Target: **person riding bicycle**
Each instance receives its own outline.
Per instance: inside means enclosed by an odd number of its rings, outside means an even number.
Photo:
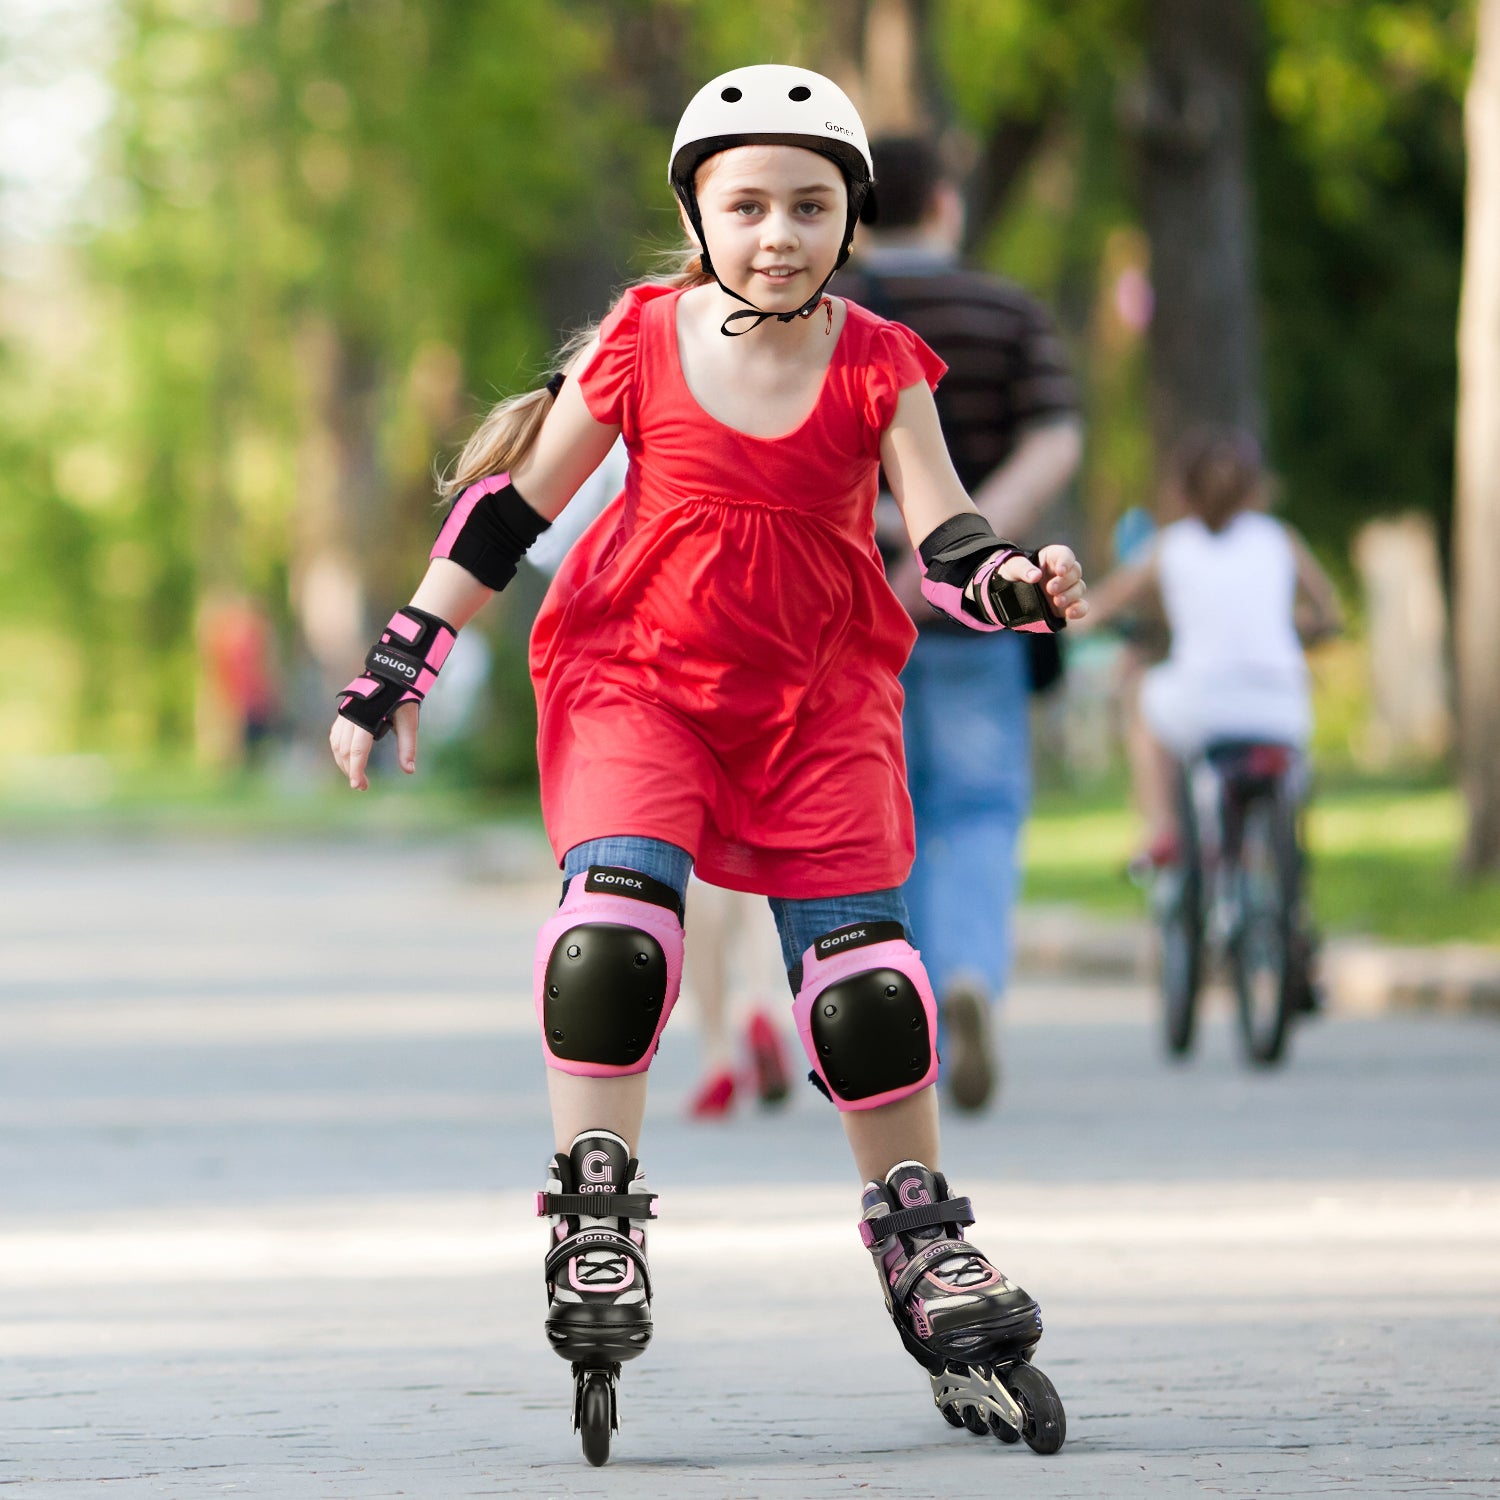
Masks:
[[[1176,766],[1218,740],[1263,741],[1304,750],[1311,734],[1312,712],[1303,646],[1341,631],[1343,619],[1334,586],[1298,533],[1265,513],[1269,488],[1258,444],[1246,431],[1227,427],[1205,427],[1189,432],[1173,451],[1168,469],[1167,506],[1181,517],[1166,525],[1143,553],[1102,580],[1092,594],[1091,629],[1156,595],[1167,620],[1171,643],[1167,659],[1145,672],[1137,702],[1129,712],[1127,740],[1135,797],[1147,830],[1141,863],[1152,869],[1176,862],[1180,846],[1176,798]]]

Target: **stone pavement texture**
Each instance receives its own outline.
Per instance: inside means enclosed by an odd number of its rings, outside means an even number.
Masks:
[[[1500,1495],[1500,1026],[1481,1016],[1398,1015],[1326,1019],[1297,1035],[1285,1070],[1252,1076],[1238,1064],[1222,1002],[1186,1067],[1160,1058],[1148,990],[1134,980],[1034,978],[1017,987],[1005,1027],[1006,1095],[998,1112],[948,1122],[945,1166],[980,1215],[974,1238],[1041,1300],[1048,1329],[1037,1356],[1068,1404],[1069,1443],[1050,1460],[946,1427],[885,1318],[870,1264],[853,1231],[858,1194],[833,1112],[805,1087],[786,1110],[704,1128],[682,1120],[696,1065],[690,1010],[679,1011],[657,1062],[644,1158],[661,1203],[656,1341],[622,1381],[622,1427],[607,1469],[585,1467],[567,1423],[569,1371],[542,1343],[541,1229],[529,1211],[550,1147],[528,978],[534,929],[557,894],[552,882],[475,883],[454,848],[373,842],[218,843],[11,842],[0,869],[0,1495],[369,1500],[497,1495],[643,1497]]]

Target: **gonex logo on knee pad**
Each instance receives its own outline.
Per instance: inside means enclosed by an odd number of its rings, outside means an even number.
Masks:
[[[818,949],[820,953],[828,952],[857,942],[867,936],[867,930],[862,927],[852,929],[821,939],[818,944]]]

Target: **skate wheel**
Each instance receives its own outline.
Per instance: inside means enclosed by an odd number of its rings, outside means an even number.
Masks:
[[[955,1405],[949,1404],[940,1408],[941,1414],[948,1424],[956,1428],[964,1427],[964,1420]]]
[[[1058,1395],[1048,1376],[1029,1364],[1019,1363],[1000,1373],[1002,1383],[1021,1408],[1024,1418],[1020,1435],[1031,1449],[1040,1454],[1054,1454],[1063,1446],[1066,1433],[1065,1411]]]
[[[595,1372],[587,1376],[579,1397],[579,1425],[583,1455],[591,1466],[602,1466],[608,1461],[612,1428],[609,1380],[605,1373]]]
[[[989,1432],[1001,1442],[1008,1445],[1018,1442],[1021,1436],[1020,1432],[997,1414],[992,1412],[989,1416]]]
[[[977,1436],[989,1436],[989,1425],[985,1414],[976,1407],[972,1406],[965,1406],[961,1413],[961,1423],[971,1433]]]

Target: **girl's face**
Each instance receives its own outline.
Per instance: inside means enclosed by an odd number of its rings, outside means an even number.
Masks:
[[[842,245],[847,215],[847,191],[842,172],[831,160],[811,150],[784,145],[748,145],[728,149],[708,159],[698,171],[695,186],[709,254],[722,282],[754,305],[770,312],[791,312],[804,305],[832,271]]]

